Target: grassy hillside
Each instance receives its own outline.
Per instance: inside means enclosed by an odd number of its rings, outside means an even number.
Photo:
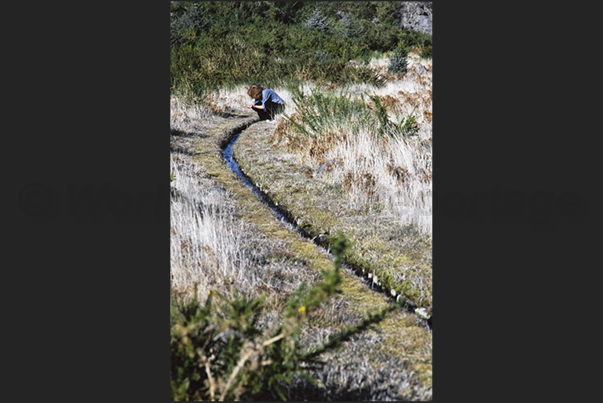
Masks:
[[[177,400],[431,400],[431,333],[424,320],[413,314],[409,301],[431,316],[431,112],[431,36],[401,28],[401,2],[171,2],[171,277],[172,299],[171,338],[171,399]],[[227,140],[243,128],[247,128],[235,145],[235,156],[244,172],[300,225],[304,232],[332,250],[333,256],[274,219],[269,209],[238,180],[221,159],[221,149]],[[255,113],[245,108],[250,99],[245,92],[251,83],[274,89],[286,102],[285,110],[275,121],[258,122]],[[392,303],[391,294],[405,297],[402,304]],[[357,272],[341,265],[346,260]],[[384,293],[373,292],[381,286]]]

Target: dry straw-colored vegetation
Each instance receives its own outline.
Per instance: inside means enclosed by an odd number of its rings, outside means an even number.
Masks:
[[[431,59],[431,36],[399,28],[398,2],[259,2],[253,6],[245,2],[171,2],[171,239],[171,393],[174,400],[431,400],[431,333],[425,321],[411,311],[415,304],[431,316],[431,186],[432,114]],[[275,219],[270,210],[221,161],[221,151],[230,136],[258,119],[243,106],[248,103],[247,88],[252,83],[275,89],[288,105],[276,121],[253,123],[238,140],[233,152],[243,170],[312,240],[331,249],[332,256]],[[404,296],[405,306],[392,304],[390,295]],[[382,286],[386,294],[373,292]]]
[[[243,87],[231,91],[221,91],[214,94],[211,104],[192,106],[177,98],[172,98],[172,144],[171,167],[174,178],[171,214],[172,292],[181,301],[196,301],[201,307],[213,292],[225,295],[232,300],[243,297],[250,301],[264,294],[265,301],[257,313],[256,325],[265,336],[258,346],[270,341],[272,332],[279,323],[288,300],[301,283],[315,284],[323,278],[316,266],[314,254],[307,247],[281,239],[264,228],[273,226],[258,220],[257,212],[250,214],[234,183],[224,182],[213,161],[217,161],[215,150],[222,139],[214,139],[215,127],[223,131],[224,122],[242,115],[240,106],[248,101]],[[390,313],[375,329],[355,334],[336,351],[326,351],[319,356],[327,364],[307,371],[319,383],[313,383],[296,374],[285,385],[284,393],[297,399],[340,400],[423,400],[431,398],[431,336],[419,319],[409,313],[399,311]],[[362,323],[362,318],[387,306],[383,298],[376,298],[370,290],[353,280],[349,270],[343,280],[343,294],[324,300],[300,328],[295,338],[301,351],[311,352],[352,324]],[[227,371],[221,381],[214,376],[214,398],[227,397],[223,388],[240,380]],[[173,330],[177,346],[186,347],[183,340],[192,337],[192,328],[178,324]],[[239,349],[240,357],[263,359],[259,349],[247,344]],[[240,382],[232,390],[245,396],[245,389]],[[291,162],[302,157],[295,152],[287,151]],[[274,132],[278,122],[261,122]],[[290,95],[286,90],[279,89],[290,106]],[[227,312],[227,306],[220,306],[217,312]],[[310,180],[315,176],[315,170],[309,170]],[[215,369],[206,361],[212,374]],[[280,230],[274,230],[276,234],[285,234]],[[259,394],[265,399],[274,397]],[[333,150],[339,145],[334,141]],[[210,401],[209,388],[206,397]]]
[[[343,91],[339,96],[349,96],[351,103],[365,93],[378,97],[381,107],[385,108],[389,119],[394,122],[401,117],[414,116],[418,129],[415,136],[401,137],[380,136],[373,122],[363,126],[362,118],[363,108],[358,112],[351,112],[346,120],[340,120],[334,115],[332,124],[326,131],[323,124],[319,132],[309,136],[300,135],[290,120],[297,121],[303,125],[302,114],[306,113],[307,104],[301,102],[301,108],[285,111],[291,119],[281,118],[272,140],[277,144],[283,144],[298,157],[301,164],[308,165],[314,172],[327,173],[321,177],[329,183],[341,185],[354,204],[365,209],[384,208],[392,214],[393,219],[402,224],[415,224],[422,233],[431,235],[432,130],[431,119],[432,111],[431,60],[421,60],[415,52],[409,55],[409,72],[400,79],[386,72],[387,59],[374,63],[375,68],[390,81],[385,87],[377,87],[353,85]],[[367,108],[374,112],[377,107],[374,101],[367,99]]]
[[[381,71],[390,82],[386,87],[354,86],[336,90],[309,84],[299,88],[276,88],[288,104],[283,115],[274,122],[261,122],[246,131],[235,144],[235,156],[243,170],[263,189],[272,200],[288,211],[291,218],[311,237],[319,241],[338,230],[348,233],[355,242],[347,259],[370,283],[381,287],[390,295],[401,295],[432,313],[431,202],[431,122],[427,117],[431,112],[431,86],[427,84],[431,74],[431,62],[411,53],[408,71],[401,78]],[[399,96],[399,92],[407,94],[406,98]],[[408,98],[416,100],[409,105]]]

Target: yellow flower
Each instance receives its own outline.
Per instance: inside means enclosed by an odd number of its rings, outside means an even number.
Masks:
[[[306,307],[304,306],[300,307],[299,310],[300,312],[305,313],[306,309]]]

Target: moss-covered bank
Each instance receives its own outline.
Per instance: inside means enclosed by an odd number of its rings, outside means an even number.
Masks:
[[[288,213],[293,221],[297,223],[305,234],[320,243],[328,244],[328,236],[341,229],[356,243],[348,254],[347,261],[359,274],[391,296],[397,296],[401,294],[419,307],[424,307],[430,316],[432,309],[432,270],[431,241],[429,237],[420,235],[413,226],[402,226],[389,217],[378,212],[359,209],[348,202],[341,186],[335,186],[324,181],[309,167],[301,164],[283,148],[270,142],[276,122],[262,121],[248,128],[235,143],[233,154],[243,172],[263,190],[272,201]]]
[[[345,209],[331,209],[335,205],[342,204],[342,197],[337,188],[330,188],[319,181],[308,178],[288,159],[286,154],[271,147],[267,142],[267,134],[276,127],[274,122],[259,122],[249,127],[239,139],[235,148],[236,157],[244,171],[276,201],[285,207],[307,233],[317,237],[339,227],[343,229],[357,242],[351,261],[373,262],[374,267],[384,266],[391,260],[391,265],[412,262],[427,270],[431,260],[419,263],[428,253],[418,248],[412,248],[418,256],[398,252],[390,253],[393,245],[382,240],[378,228],[402,231],[388,226],[360,214],[352,215]],[[266,237],[278,239],[285,243],[286,254],[307,267],[318,272],[332,268],[328,255],[309,240],[288,229],[276,219],[270,209],[240,181],[222,160],[222,149],[236,133],[257,121],[257,117],[243,112],[235,112],[226,117],[214,117],[191,133],[171,138],[172,149],[187,154],[215,183],[228,191],[239,207],[241,218],[255,225]],[[423,391],[408,395],[409,399],[431,397],[432,343],[431,333],[414,314],[398,310],[394,312],[369,333],[375,342],[363,348],[362,353],[375,371],[385,368],[393,362],[401,362],[411,374],[412,389]],[[337,304],[342,313],[335,317],[326,310],[319,312],[308,324],[308,334],[319,332],[321,328],[340,328],[356,323],[364,316],[378,311],[388,303],[386,297],[373,291],[352,273],[345,272],[341,294]],[[358,358],[358,352],[351,350],[326,359],[351,362]],[[416,300],[421,303],[430,300],[419,295]],[[369,242],[372,235],[376,241]]]

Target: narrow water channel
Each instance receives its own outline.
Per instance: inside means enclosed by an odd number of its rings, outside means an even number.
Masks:
[[[228,167],[241,179],[244,184],[250,188],[252,192],[258,196],[273,212],[278,219],[285,224],[288,228],[301,234],[300,230],[284,216],[273,202],[269,200],[265,193],[261,191],[258,187],[254,185],[240,169],[232,154],[233,154],[233,145],[242,133],[240,132],[234,136],[223,151],[223,157]]]
[[[255,194],[272,210],[277,219],[278,219],[291,230],[296,232],[302,236],[307,238],[303,232],[283,214],[273,202],[269,200],[265,193],[252,183],[246,175],[241,171],[239,166],[233,156],[233,146],[243,132],[235,134],[223,151],[223,157],[227,165],[242,181]],[[426,328],[427,327],[431,332],[432,326],[432,318],[426,320],[417,315],[417,316]],[[378,291],[371,282],[360,276],[358,277],[371,289]],[[414,312],[413,307],[409,311]],[[353,272],[348,267],[348,271]],[[328,251],[324,251],[327,253],[330,255]],[[319,245],[312,240],[315,244]]]

